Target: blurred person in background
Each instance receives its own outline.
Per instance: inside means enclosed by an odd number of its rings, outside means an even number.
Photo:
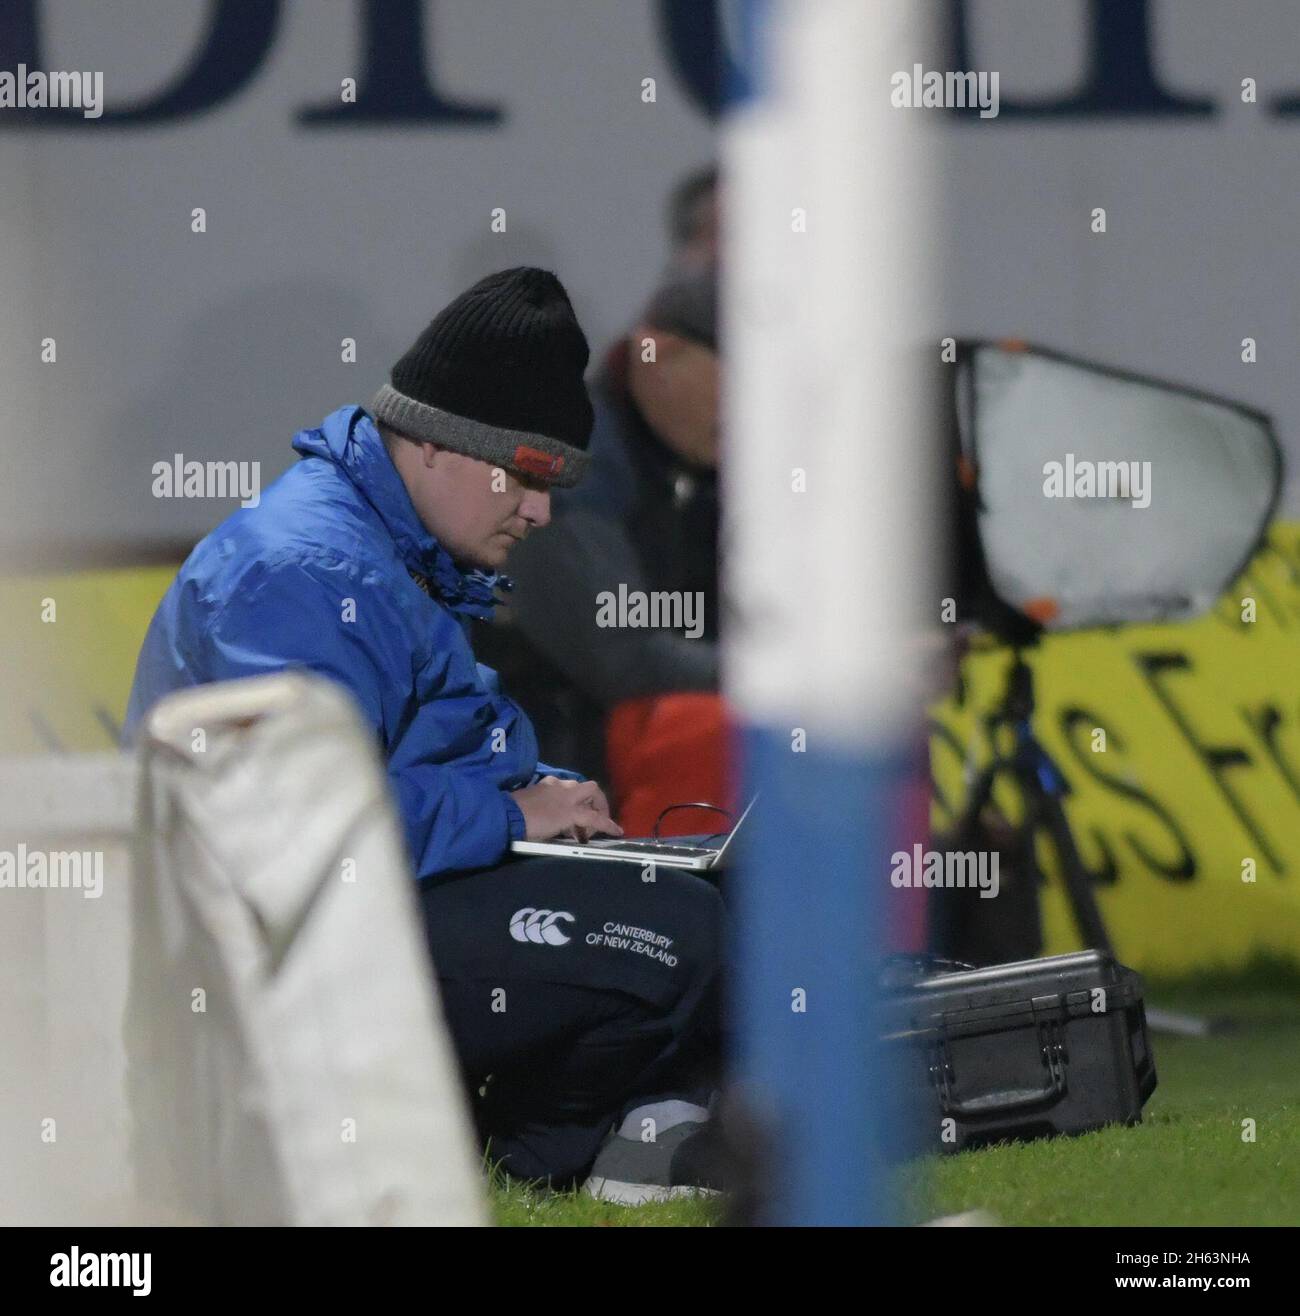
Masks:
[[[550,521],[551,489],[576,485],[586,466],[593,411],[584,381],[589,349],[563,285],[549,272],[522,266],[484,278],[436,315],[367,406],[344,406],[292,441],[302,460],[198,543],[159,606],[140,654],[126,722],[129,740],[155,701],[172,690],[303,666],[345,686],[379,742],[413,864],[443,1006],[491,1158],[513,1174],[564,1185],[588,1175],[593,1193],[629,1202],[707,1187],[708,1110],[715,1078],[721,898],[715,886],[690,872],[667,869],[644,881],[641,865],[568,858],[510,858],[511,842],[621,833],[595,780],[541,763],[533,724],[470,647],[471,624],[491,618],[507,556]],[[600,935],[612,927],[630,930],[624,941]],[[658,1137],[642,1141],[648,1119]]]
[[[717,262],[720,252],[721,230],[720,202],[721,198],[719,168],[711,163],[688,173],[674,187],[670,196],[667,213],[667,226],[674,256],[688,261]]]
[[[586,771],[611,775],[627,830],[646,833],[664,806],[694,800],[733,803],[726,770],[726,733],[719,687],[719,458],[721,362],[718,337],[718,178],[713,168],[694,173],[676,187],[668,210],[673,257],[660,285],[626,334],[612,344],[592,385],[596,414],[589,475],[581,488],[557,495],[552,531],[522,547],[511,561],[515,584],[509,618],[526,642],[523,650],[544,660],[524,663],[548,678],[527,683],[522,699],[537,710],[545,743],[557,742]],[[694,628],[601,625],[598,600],[664,592],[702,602],[702,615]],[[698,830],[701,814],[682,810],[675,830]]]

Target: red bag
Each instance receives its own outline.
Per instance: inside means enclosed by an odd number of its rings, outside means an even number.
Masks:
[[[618,821],[629,836],[649,836],[661,811],[669,805],[702,800],[737,813],[730,725],[721,695],[707,692],[684,692],[642,697],[621,702],[610,711],[606,724],[606,758]],[[659,835],[668,836],[727,830],[727,821],[715,812],[681,809],[666,815]]]

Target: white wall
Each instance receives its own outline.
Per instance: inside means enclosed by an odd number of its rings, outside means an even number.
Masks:
[[[560,274],[597,353],[650,289],[666,255],[663,209],[667,191],[683,172],[713,158],[713,131],[673,74],[649,3],[602,0],[446,0],[425,10],[431,63],[443,94],[502,105],[506,116],[497,127],[312,129],[294,122],[299,109],[339,95],[340,79],[361,74],[358,8],[351,0],[286,4],[277,39],[261,71],[235,98],[177,126],[0,134],[0,303],[5,306],[0,372],[7,399],[0,434],[8,480],[0,482],[0,546],[44,533],[67,540],[202,534],[235,504],[154,500],[150,465],[176,451],[203,459],[261,460],[264,482],[291,463],[290,436],[347,401],[364,402],[424,324],[449,298],[492,269],[535,262]],[[193,0],[129,0],[110,6],[45,0],[42,40],[50,69],[103,69],[108,108],[155,96],[185,66],[202,40],[205,5]],[[58,365],[39,365],[39,339],[48,332],[58,341]],[[339,343],[346,335],[358,339],[358,364],[341,365]],[[207,235],[189,231],[194,206],[208,209]],[[490,210],[507,209],[507,234],[489,232]],[[643,77],[657,78],[657,103],[640,100]],[[35,249],[10,243],[26,229]]]
[[[444,0],[426,5],[428,63],[443,93],[505,108],[499,126],[328,130],[297,125],[297,110],[337,94],[340,78],[361,73],[357,0],[286,3],[274,46],[259,73],[233,99],[179,125],[83,132],[0,132],[0,381],[6,402],[1,421],[0,548],[38,536],[90,541],[200,535],[235,504],[152,499],[151,463],[172,455],[261,461],[264,482],[290,463],[289,437],[345,401],[363,401],[434,311],[479,275],[515,263],[540,262],[561,274],[598,352],[650,288],[665,256],[662,207],[671,183],[713,154],[714,130],[675,77],[652,0]],[[943,266],[941,332],[1011,334],[1240,397],[1276,412],[1284,444],[1300,454],[1300,373],[1293,366],[1300,319],[1291,290],[1300,217],[1300,119],[1272,115],[1268,101],[1300,89],[1294,8],[1285,0],[1230,7],[1205,0],[1152,0],[1154,65],[1169,89],[1214,98],[1219,112],[1207,120],[996,121],[951,126],[949,237],[934,259]],[[39,10],[49,67],[103,69],[109,107],[156,96],[201,45],[207,6],[199,0],[43,1]],[[1081,78],[1085,63],[1084,0],[968,0],[973,63],[1000,72],[1002,97],[1058,96]],[[1087,229],[1092,206],[1106,206],[1110,231],[1101,239]],[[58,366],[38,365],[39,338],[58,338]],[[1258,78],[1261,104],[1240,103],[1243,76]],[[359,364],[340,364],[339,340],[358,339]],[[1259,339],[1259,363],[1240,364],[1240,339]],[[488,232],[492,207],[507,208],[509,233]],[[190,233],[190,209],[207,208],[208,234]],[[658,103],[641,103],[640,80],[658,78]]]

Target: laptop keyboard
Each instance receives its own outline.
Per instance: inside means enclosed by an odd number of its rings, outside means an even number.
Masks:
[[[717,847],[677,846],[664,842],[625,842],[616,838],[591,841],[587,843],[590,848],[608,848],[650,855],[666,855],[686,857],[699,857],[717,854]]]

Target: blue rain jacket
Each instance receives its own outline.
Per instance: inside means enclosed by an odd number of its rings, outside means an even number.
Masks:
[[[156,610],[139,657],[123,734],[131,742],[146,711],[160,696],[180,688],[303,666],[346,686],[380,741],[417,876],[425,878],[494,865],[525,832],[523,814],[508,793],[547,774],[576,778],[578,774],[539,764],[536,734],[524,710],[500,691],[496,672],[476,662],[468,639],[470,618],[491,618],[498,575],[460,568],[422,525],[372,420],[363,408],[348,405],[292,439],[302,459],[264,491],[257,506],[242,507],[198,543]],[[427,580],[429,594],[413,579],[412,570]]]

